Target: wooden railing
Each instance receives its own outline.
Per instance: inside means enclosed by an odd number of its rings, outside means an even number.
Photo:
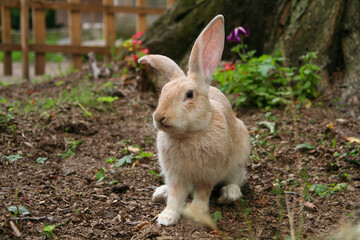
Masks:
[[[146,0],[136,0],[136,7],[132,7],[114,6],[114,0],[102,0],[102,5],[88,4],[80,3],[80,0],[67,0],[67,2],[47,2],[43,0],[0,0],[1,13],[2,41],[0,44],[0,51],[4,51],[3,58],[4,75],[12,75],[12,64],[11,51],[22,51],[22,78],[29,79],[29,51],[35,51],[35,74],[40,75],[45,73],[45,53],[52,52],[66,53],[70,54],[73,67],[77,69],[81,68],[82,64],[82,55],[92,51],[96,54],[102,54],[110,57],[110,49],[115,43],[115,13],[129,13],[136,14],[136,32],[145,31],[147,26],[146,19],[146,14],[162,14],[167,9],[163,8],[158,8],[146,7]],[[45,43],[46,37],[45,10],[64,10],[68,11],[68,18],[69,22],[68,27],[70,39],[70,45],[49,45]],[[81,17],[80,12],[102,12],[103,16],[103,33],[105,37],[105,46],[81,46]],[[10,8],[21,8],[21,17],[20,26],[21,44],[12,43],[11,38],[11,25]],[[32,9],[33,33],[33,44],[29,44],[29,9]],[[171,6],[176,0],[167,0],[167,7]]]

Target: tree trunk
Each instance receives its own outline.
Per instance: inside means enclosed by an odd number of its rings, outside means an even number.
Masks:
[[[262,54],[265,45],[265,41],[270,38],[271,30],[271,25],[275,15],[276,5],[277,0],[272,1],[256,0],[177,0],[175,4],[148,29],[143,36],[144,43],[151,51],[151,53],[162,54],[171,58],[177,62],[181,62],[188,55],[195,40],[206,25],[218,14],[223,14],[225,18],[225,32],[228,33],[234,28],[240,25],[249,27],[251,32],[251,39],[246,39],[249,49],[256,49]],[[232,44],[225,43],[224,58],[229,58],[232,56],[230,50]],[[256,30],[261,28],[261,31]]]
[[[193,42],[200,32],[213,17],[218,14],[223,14],[225,18],[225,29],[227,35],[236,26],[250,27],[251,36],[245,40],[249,50],[256,49],[258,55],[265,53],[270,53],[280,50],[287,59],[290,66],[297,66],[299,62],[299,57],[310,51],[318,51],[318,57],[316,63],[322,68],[322,87],[326,90],[331,87],[338,87],[341,91],[339,104],[346,105],[352,116],[356,117],[360,112],[360,78],[360,1],[356,0],[276,0],[272,1],[254,0],[178,0],[158,21],[154,23],[144,35],[144,43],[148,46],[152,53],[161,54],[168,56],[181,65],[185,65]],[[223,58],[229,60],[233,57],[230,52],[231,44],[226,43]],[[344,77],[341,81],[335,81],[334,73],[342,72]]]

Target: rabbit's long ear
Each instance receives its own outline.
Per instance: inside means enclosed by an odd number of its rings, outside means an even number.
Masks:
[[[217,15],[207,26],[201,33],[198,37],[193,47],[190,55],[188,76],[193,78],[197,80],[203,87],[208,88],[210,84],[212,76],[221,59],[222,53],[223,53],[225,33],[224,30],[224,17],[221,15]]]
[[[161,55],[148,55],[141,57],[138,61],[139,63],[144,64],[148,64],[152,67],[158,70],[164,77],[170,81],[181,77],[185,77],[184,73],[176,63],[171,59],[165,56]]]

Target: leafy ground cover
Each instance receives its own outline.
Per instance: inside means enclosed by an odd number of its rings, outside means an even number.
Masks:
[[[309,109],[295,104],[279,110],[238,109],[236,113],[246,124],[251,135],[253,150],[248,170],[247,184],[243,187],[244,198],[240,201],[229,205],[218,205],[215,200],[219,190],[214,190],[210,203],[210,211],[221,232],[215,232],[183,218],[176,226],[161,227],[156,224],[155,218],[165,205],[152,202],[151,197],[154,190],[163,181],[157,161],[155,142],[156,131],[153,127],[151,115],[157,105],[157,94],[152,91],[138,92],[139,79],[129,73],[119,74],[110,79],[91,80],[88,69],[64,77],[37,84],[26,83],[0,87],[0,239],[16,239],[13,224],[21,233],[22,239],[222,239],[287,239],[292,233],[299,239],[312,239],[325,238],[344,225],[360,222],[360,143],[360,127],[358,123],[344,115],[326,101],[313,103]]]

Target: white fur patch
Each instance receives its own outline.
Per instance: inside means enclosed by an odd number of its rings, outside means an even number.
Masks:
[[[231,202],[235,201],[241,197],[242,195],[240,188],[237,184],[228,184],[230,185],[223,186],[221,189],[221,195],[217,202],[222,204]]]
[[[155,202],[165,202],[168,196],[168,189],[167,185],[163,185],[161,186],[156,188],[156,189],[152,196],[152,200]]]
[[[168,226],[177,223],[180,217],[180,214],[173,210],[169,209],[166,208],[161,214],[159,214],[157,221],[159,225],[163,225]]]

